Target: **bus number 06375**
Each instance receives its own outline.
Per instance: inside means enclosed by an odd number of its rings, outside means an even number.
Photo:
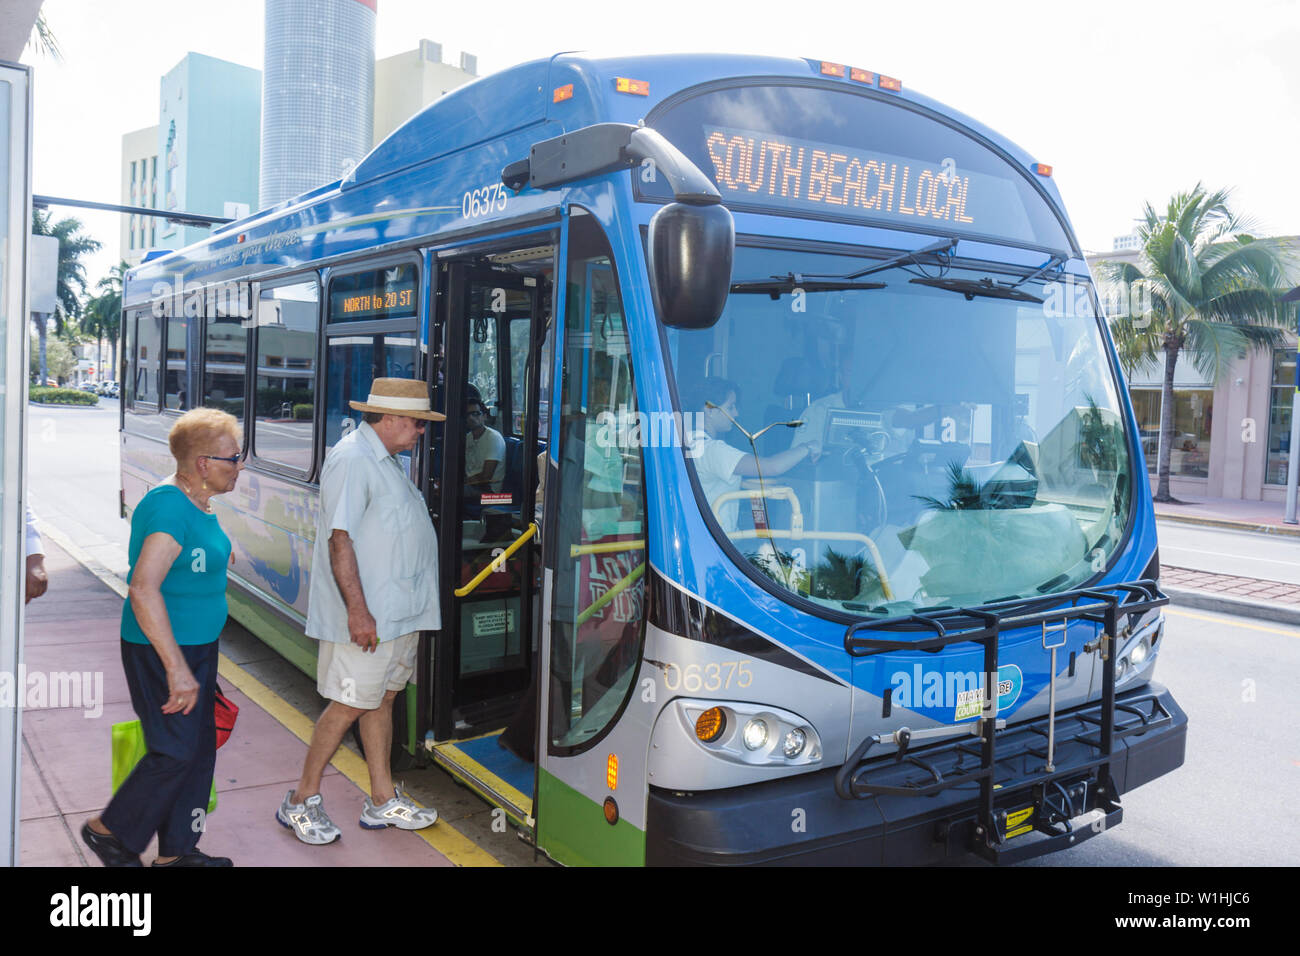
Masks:
[[[494,212],[505,211],[507,196],[504,186],[500,183],[496,183],[483,186],[464,193],[462,203],[462,211],[464,218],[470,219],[488,215]]]
[[[734,676],[738,688],[747,688],[752,684],[753,675],[746,665],[752,662],[745,660],[716,663],[708,663],[702,667],[698,664],[689,664],[684,669],[675,663],[668,663],[664,669],[664,684],[669,691],[676,692],[679,688],[691,693],[697,692],[702,689],[712,691],[731,688]]]

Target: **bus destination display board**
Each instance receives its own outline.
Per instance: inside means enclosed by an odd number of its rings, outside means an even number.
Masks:
[[[417,297],[415,269],[412,264],[401,265],[340,277],[331,284],[329,322],[361,321],[411,317],[416,315],[418,301]]]
[[[996,220],[997,230],[1007,230],[1007,216],[1021,205],[1015,189],[1003,179],[960,167],[959,159],[948,157],[933,161],[744,129],[705,126],[704,133],[711,174],[725,201],[739,202],[902,221],[941,221],[975,232]],[[1027,221],[1015,225],[1028,231]]]

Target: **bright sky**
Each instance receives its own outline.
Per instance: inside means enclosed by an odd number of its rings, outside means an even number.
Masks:
[[[1278,178],[1300,155],[1300,4],[1294,0],[1094,0],[1085,4],[999,0],[927,0],[921,3],[846,3],[841,0],[721,3],[686,0],[435,3],[428,0],[378,0],[376,56],[412,50],[420,37],[442,43],[445,62],[457,62],[461,50],[477,55],[480,75],[564,50],[637,53],[708,51],[804,56],[848,63],[901,78],[905,85],[975,117],[1051,165],[1081,242],[1088,250],[1109,251],[1113,237],[1128,232],[1147,201],[1161,208],[1172,193],[1203,183],[1233,189],[1235,207],[1257,220],[1260,235],[1300,235],[1300,188],[1277,189]],[[122,133],[158,123],[159,78],[191,50],[261,69],[264,0],[46,0],[43,10],[63,49],[62,63],[28,50],[22,60],[35,66],[35,193],[118,202]],[[120,228],[118,215],[63,208],[56,215],[77,215],[106,250],[88,263],[92,285],[117,260]]]

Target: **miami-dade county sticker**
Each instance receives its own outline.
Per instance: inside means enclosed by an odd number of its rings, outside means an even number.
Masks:
[[[998,709],[1002,710],[1012,705],[1018,698],[1023,681],[1021,669],[1016,665],[1010,664],[999,667],[998,694]],[[981,716],[984,699],[983,686],[978,689],[958,692],[956,702],[954,721],[960,721]]]

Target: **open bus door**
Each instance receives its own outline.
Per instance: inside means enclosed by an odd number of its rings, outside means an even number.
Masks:
[[[512,261],[509,267],[493,266],[494,255],[444,265],[443,301],[435,331],[435,353],[443,362],[434,387],[442,389],[447,417],[443,441],[432,450],[430,500],[440,531],[440,594],[444,627],[434,642],[432,719],[434,759],[521,824],[531,825],[534,767],[498,746],[499,733],[532,698],[529,691],[536,669],[537,584],[540,566],[533,527],[538,458],[539,356],[550,309],[550,246],[501,254]],[[466,462],[480,462],[487,453],[501,456],[486,483],[474,483]],[[471,442],[483,449],[476,457]]]

